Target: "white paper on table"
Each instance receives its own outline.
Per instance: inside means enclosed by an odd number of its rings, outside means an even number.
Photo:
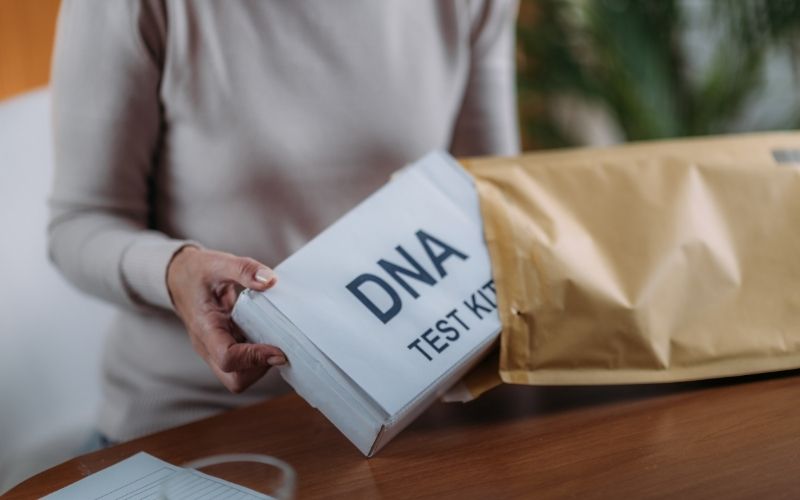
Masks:
[[[254,499],[269,499],[269,497],[235,484],[196,471],[175,466],[146,453],[141,452],[51,494],[43,497],[47,500],[155,500],[161,498],[161,488],[167,480],[184,471],[189,471],[174,488],[169,489],[180,498],[182,494],[187,498],[196,498],[201,497],[211,499],[217,498]]]

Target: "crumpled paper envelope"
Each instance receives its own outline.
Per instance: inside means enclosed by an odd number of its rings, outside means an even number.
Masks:
[[[654,383],[710,378],[800,368],[800,133],[765,134],[643,143],[603,149],[583,149],[529,154],[518,157],[461,160],[476,180],[503,324],[498,358],[488,359],[464,380],[473,396],[502,382],[534,385]]]

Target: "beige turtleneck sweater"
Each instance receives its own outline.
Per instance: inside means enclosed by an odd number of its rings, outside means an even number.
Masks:
[[[83,290],[120,306],[104,354],[104,395],[97,428],[113,440],[123,440],[276,395],[286,389],[274,370],[242,395],[229,394],[193,350],[183,327],[173,312],[164,279],[170,256],[187,241],[257,259],[272,267],[386,181],[392,171],[434,149],[448,149],[456,155],[513,154],[518,149],[514,88],[513,45],[515,2],[492,0],[234,0],[64,0],[59,21],[53,75],[56,174],[50,204],[49,246],[52,259],[68,279]]]

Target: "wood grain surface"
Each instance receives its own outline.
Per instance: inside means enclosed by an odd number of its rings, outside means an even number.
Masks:
[[[471,404],[436,404],[374,458],[366,460],[324,417],[295,395],[240,409],[73,459],[31,478],[8,493],[7,498],[31,498],[44,495],[142,450],[176,464],[211,454],[233,452],[258,452],[288,460],[298,471],[298,498],[566,498],[800,498],[800,371],[782,373],[703,382],[640,386],[576,387],[499,387]]]

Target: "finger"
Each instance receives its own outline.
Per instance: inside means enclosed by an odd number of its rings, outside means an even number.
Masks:
[[[218,324],[210,326],[203,338],[204,346],[208,354],[208,361],[218,367],[224,372],[228,373],[255,368],[282,364],[286,362],[286,358],[282,351],[276,347],[264,344],[238,343],[231,331],[230,321],[224,325]]]
[[[286,358],[281,350],[273,346],[262,344],[240,343],[236,343],[229,346],[219,360],[218,365],[222,371],[227,373],[238,372],[260,367],[281,365],[286,363]]]
[[[217,377],[229,391],[236,394],[241,393],[257,381],[266,374],[270,367],[264,367],[238,372],[227,373],[222,371],[217,367],[212,364],[211,369]]]
[[[228,283],[215,292],[218,298],[218,300],[223,310],[228,311],[232,310],[240,293],[242,288],[238,284]]]
[[[270,367],[286,363],[285,355],[277,347],[261,344],[241,344],[236,342],[230,332],[218,324],[203,336],[204,344],[202,349],[206,352],[205,359],[217,377],[231,392],[240,393],[264,375]]]
[[[222,278],[234,281],[244,287],[260,291],[273,287],[277,280],[275,273],[268,267],[261,263],[253,259],[245,257],[240,257],[232,255],[225,255],[220,262],[220,270],[222,273]]]

